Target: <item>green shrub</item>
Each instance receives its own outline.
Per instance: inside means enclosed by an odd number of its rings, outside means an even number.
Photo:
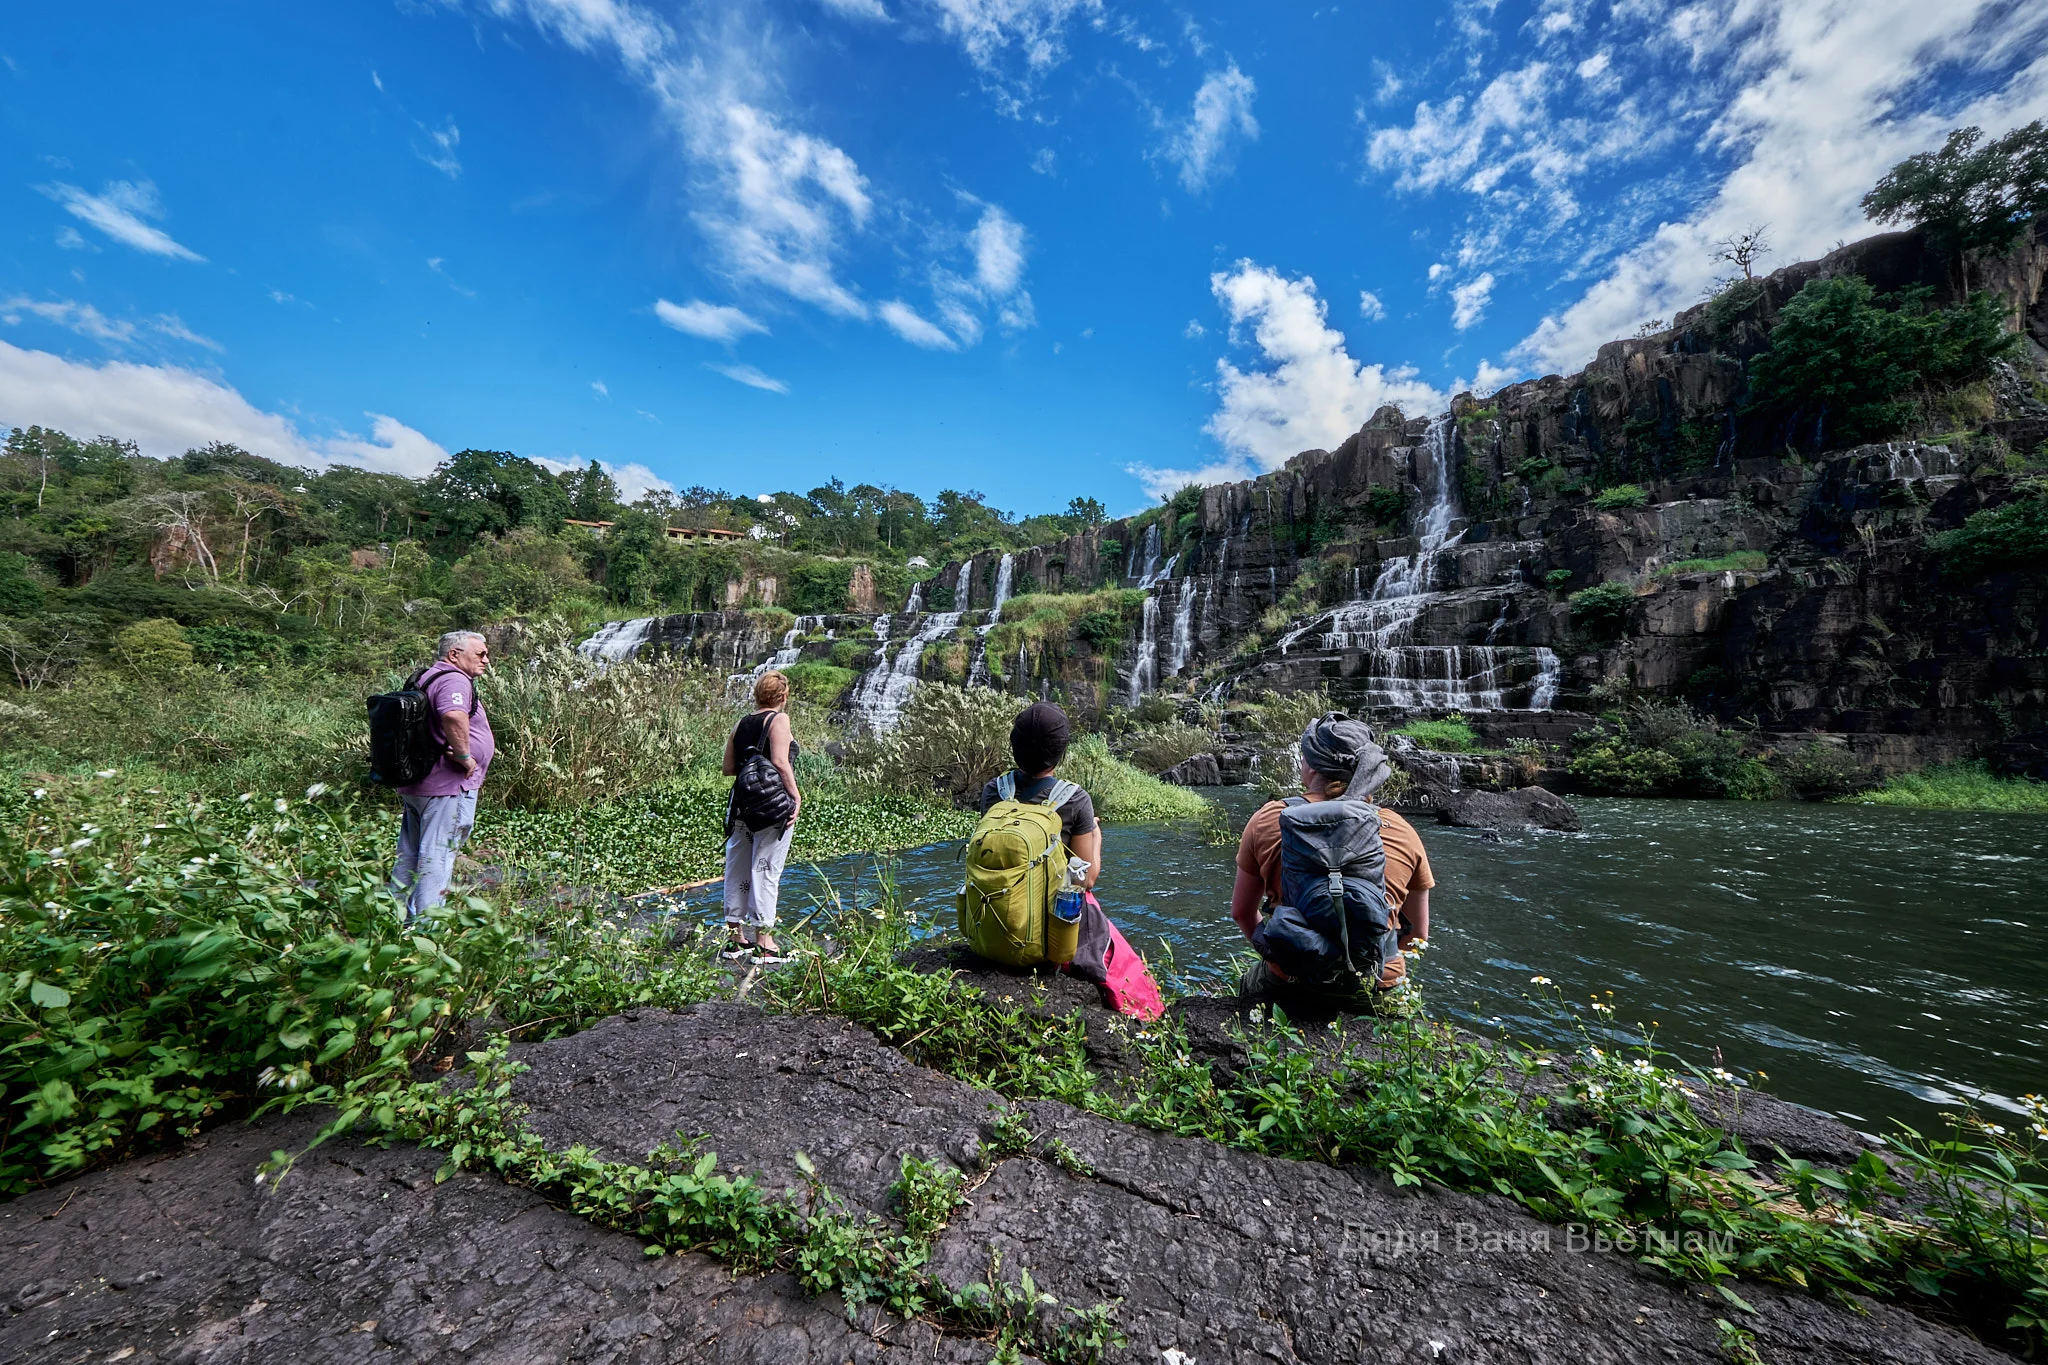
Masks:
[[[1574,571],[1569,569],[1554,569],[1545,574],[1545,584],[1552,590],[1561,590],[1574,576]]]
[[[182,627],[173,619],[155,618],[138,622],[117,632],[113,640],[114,654],[127,669],[139,677],[158,682],[172,681],[187,673],[194,663],[194,650],[186,640]]]
[[[1575,624],[1597,636],[1617,634],[1625,624],[1635,597],[1634,589],[1625,583],[1609,582],[1594,585],[1571,594],[1568,600],[1571,617]]]
[[[1601,510],[1613,510],[1645,507],[1648,503],[1648,495],[1640,486],[1632,483],[1624,483],[1602,489],[1593,498],[1593,506]]]
[[[1996,570],[2048,564],[2048,482],[2029,480],[2020,485],[2013,500],[1969,515],[1963,526],[1933,535],[1930,546],[1940,555],[1944,571],[1962,577],[1972,577]]]
[[[1931,308],[1931,291],[1918,286],[1880,300],[1864,278],[1844,276],[1809,281],[1783,309],[1772,332],[1770,349],[1750,361],[1751,409],[1810,416],[1821,424],[1822,445],[1837,446],[1882,439],[1901,430],[1913,415],[1913,405],[1903,400],[1910,392],[1952,387],[1985,377],[1994,361],[2012,352],[2020,338],[2004,331],[2001,303],[1985,292],[1946,310]]]
[[[1074,632],[1100,653],[1114,650],[1121,642],[1125,631],[1125,625],[1121,612],[1099,610],[1084,614],[1074,621]]]
[[[1579,735],[1568,771],[1589,791],[1619,795],[1663,794],[1735,799],[1766,799],[1779,793],[1778,778],[1765,763],[1750,753],[1743,737],[1698,714],[1680,701],[1649,701],[1633,704],[1615,717]]]
[[[1858,793],[1877,785],[1879,780],[1875,772],[1860,760],[1844,745],[1816,741],[1778,755],[1775,766],[1784,786],[1797,796],[1807,800],[1829,800]]]
[[[739,703],[727,700],[725,677],[710,672],[628,659],[603,668],[563,646],[541,650],[520,667],[496,670],[479,687],[499,746],[487,778],[492,796],[504,805],[543,808],[584,806],[673,778],[696,761],[722,757],[725,736],[742,711]]]
[[[852,669],[821,661],[805,660],[783,670],[793,689],[799,696],[823,706],[832,706],[859,677]]]
[[[869,639],[845,638],[835,640],[829,653],[829,660],[832,665],[842,669],[863,670],[872,664],[875,652],[870,631]]]
[[[1478,735],[1460,714],[1439,719],[1412,721],[1388,732],[1393,735],[1402,735],[1412,739],[1423,748],[1444,752],[1470,752],[1479,749]]]
[[[1218,745],[1218,735],[1205,727],[1189,724],[1176,718],[1135,729],[1123,742],[1123,756],[1142,771],[1155,774],[1163,772],[1195,755],[1213,751]]]
[[[276,634],[223,624],[202,624],[185,627],[185,638],[192,647],[197,662],[233,670],[275,665],[288,659],[290,651],[288,642]]]
[[[1410,519],[1410,492],[1405,486],[1375,486],[1369,491],[1365,505],[1366,514],[1373,523],[1384,528],[1406,528]]]
[[[1088,789],[1100,817],[1115,824],[1200,819],[1207,813],[1208,803],[1192,790],[1164,782],[1113,756],[1101,735],[1085,735],[1076,741],[1058,770],[1060,775]]]
[[[0,552],[0,616],[26,616],[42,611],[47,600],[42,586],[28,576],[28,561],[24,556],[13,552]]]
[[[895,728],[884,735],[855,744],[848,757],[849,776],[864,791],[881,790],[940,796],[961,807],[971,804],[987,781],[1010,768],[1009,729],[1024,702],[984,687],[965,688],[938,682],[923,682],[910,694]]]

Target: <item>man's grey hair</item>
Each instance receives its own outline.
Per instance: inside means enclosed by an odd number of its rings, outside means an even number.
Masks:
[[[455,650],[463,648],[471,642],[484,643],[486,639],[481,633],[467,630],[457,630],[443,634],[438,640],[435,657],[438,660],[446,660]]]

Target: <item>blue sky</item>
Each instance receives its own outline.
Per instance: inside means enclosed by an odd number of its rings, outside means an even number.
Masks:
[[[1242,477],[1341,438],[1386,400],[1424,414],[1459,390],[1577,368],[1601,342],[1694,302],[1714,277],[1713,240],[1763,222],[1784,263],[1866,232],[1855,202],[1887,165],[1964,122],[1999,130],[2048,113],[2048,7],[1995,0],[1534,0],[1442,5],[1124,5],[1082,0],[778,0],[757,4],[608,0],[368,0],[344,5],[77,3],[14,12],[0,37],[0,421],[124,435],[161,456],[216,438],[297,462],[352,462],[417,474],[464,445],[614,466],[629,486],[709,484],[748,494],[842,477],[923,491],[971,486],[1012,511],[1050,510],[1085,492],[1124,512],[1186,477]]]

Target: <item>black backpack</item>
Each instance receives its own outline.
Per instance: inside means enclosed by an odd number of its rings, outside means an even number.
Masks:
[[[409,786],[422,780],[433,770],[446,748],[439,723],[423,685],[436,666],[431,665],[410,677],[402,689],[367,697],[371,764],[370,781],[393,787]],[[469,714],[474,719],[479,701],[472,686]]]
[[[755,832],[771,827],[786,828],[793,817],[795,803],[778,770],[762,748],[772,724],[772,716],[757,728],[754,741],[737,755],[737,772],[729,798],[727,828],[729,834],[739,824]],[[793,766],[797,755],[797,744],[792,736],[790,743],[790,760]]]
[[[1326,982],[1348,971],[1372,983],[1400,949],[1385,891],[1384,851],[1378,810],[1364,801],[1336,800],[1316,802],[1291,797],[1280,815],[1282,905],[1275,906],[1253,935],[1253,948],[1296,980]]]

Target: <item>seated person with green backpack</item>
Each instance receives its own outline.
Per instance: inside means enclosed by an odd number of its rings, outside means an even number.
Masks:
[[[1101,988],[1110,1007],[1144,1018],[1158,1018],[1163,1004],[1142,960],[1105,915],[1091,893],[1101,870],[1101,831],[1088,792],[1055,775],[1072,735],[1068,719],[1060,707],[1043,701],[1026,708],[1013,723],[1010,748],[1017,767],[985,784],[978,802],[982,817],[965,852],[966,875],[958,899],[959,926],[974,953],[1006,966],[1031,967],[1050,962]]]

